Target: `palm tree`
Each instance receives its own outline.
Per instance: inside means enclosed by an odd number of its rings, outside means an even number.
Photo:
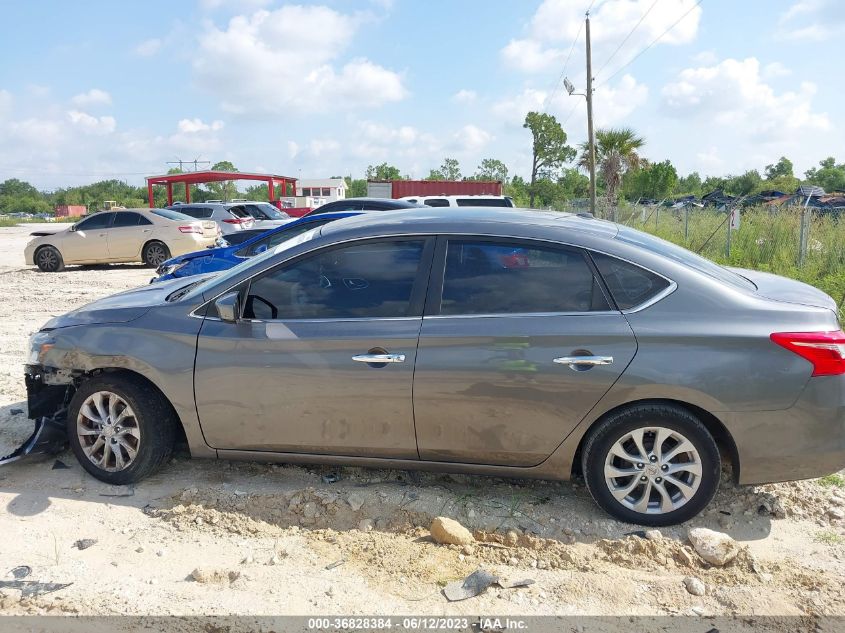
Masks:
[[[617,193],[622,181],[622,177],[627,170],[638,166],[641,160],[638,151],[645,145],[645,140],[636,134],[632,128],[611,128],[596,131],[596,168],[605,183],[607,196],[611,205],[615,205],[617,201]],[[579,163],[582,167],[589,168],[589,143],[585,142],[580,145],[581,153]]]

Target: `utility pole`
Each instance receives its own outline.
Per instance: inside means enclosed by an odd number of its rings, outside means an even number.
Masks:
[[[591,46],[590,25],[589,12],[587,12],[585,22],[586,44],[586,61],[587,83],[586,92],[587,112],[588,134],[589,158],[590,186],[590,211],[595,217],[596,209],[596,185],[595,152],[595,142],[593,124],[593,102]],[[613,213],[613,220],[616,220],[616,213],[614,208]]]

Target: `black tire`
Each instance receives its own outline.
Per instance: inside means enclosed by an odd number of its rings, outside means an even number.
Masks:
[[[75,393],[69,406],[67,420],[67,432],[70,445],[82,467],[94,477],[109,484],[122,485],[139,482],[161,468],[169,459],[173,451],[178,421],[169,403],[158,391],[137,378],[123,375],[102,374],[83,383]],[[85,454],[77,430],[77,422],[83,403],[93,394],[104,391],[111,392],[121,398],[131,407],[140,432],[136,457],[124,470],[110,471],[99,467]]]
[[[681,407],[657,403],[652,404],[644,403],[626,408],[609,416],[592,429],[584,444],[582,454],[582,468],[587,488],[597,504],[609,514],[622,521],[651,527],[666,526],[681,523],[694,517],[711,501],[718,487],[721,468],[720,454],[714,438],[697,417]],[[661,427],[679,433],[692,444],[700,457],[701,474],[697,490],[681,505],[674,510],[658,513],[656,506],[663,497],[655,490],[648,498],[653,499],[655,513],[641,512],[625,505],[614,497],[605,478],[605,464],[609,453],[615,443],[634,431],[649,427]],[[663,482],[663,489],[678,493],[682,492],[667,479]],[[615,480],[624,484],[628,481],[632,484],[644,474],[627,479],[623,478]],[[654,434],[645,434],[646,441],[654,442]],[[646,453],[652,453],[651,448],[643,442]],[[638,488],[641,499],[644,495],[644,488]],[[653,473],[659,481],[661,472]],[[635,470],[639,465],[632,464]],[[667,446],[665,439],[661,444]],[[651,464],[645,463],[645,469]]]
[[[42,246],[34,254],[35,263],[42,272],[60,272],[65,269],[63,259],[59,251],[54,246]]]
[[[145,264],[150,267],[156,268],[162,263],[171,257],[169,249],[162,241],[154,240],[146,244],[143,250],[142,257]]]

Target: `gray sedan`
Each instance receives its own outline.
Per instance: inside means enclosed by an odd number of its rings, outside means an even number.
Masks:
[[[176,437],[184,436],[194,457],[430,469],[501,476],[565,479],[580,472],[598,505],[620,519],[646,525],[669,525],[694,517],[713,498],[724,462],[741,484],[824,476],[845,466],[845,341],[832,298],[810,286],[770,274],[725,268],[649,235],[592,218],[517,209],[463,209],[393,211],[340,220],[320,227],[214,277],[157,284],[109,297],[49,321],[32,339],[27,376],[30,416],[37,420],[35,434],[12,458],[54,449],[67,439],[85,469],[103,481],[121,485],[145,478],[168,460]]]

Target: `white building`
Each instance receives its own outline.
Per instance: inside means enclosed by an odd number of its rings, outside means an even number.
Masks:
[[[296,197],[317,198],[322,199],[324,203],[346,198],[347,185],[343,178],[332,178],[328,179],[307,179],[297,180]]]

